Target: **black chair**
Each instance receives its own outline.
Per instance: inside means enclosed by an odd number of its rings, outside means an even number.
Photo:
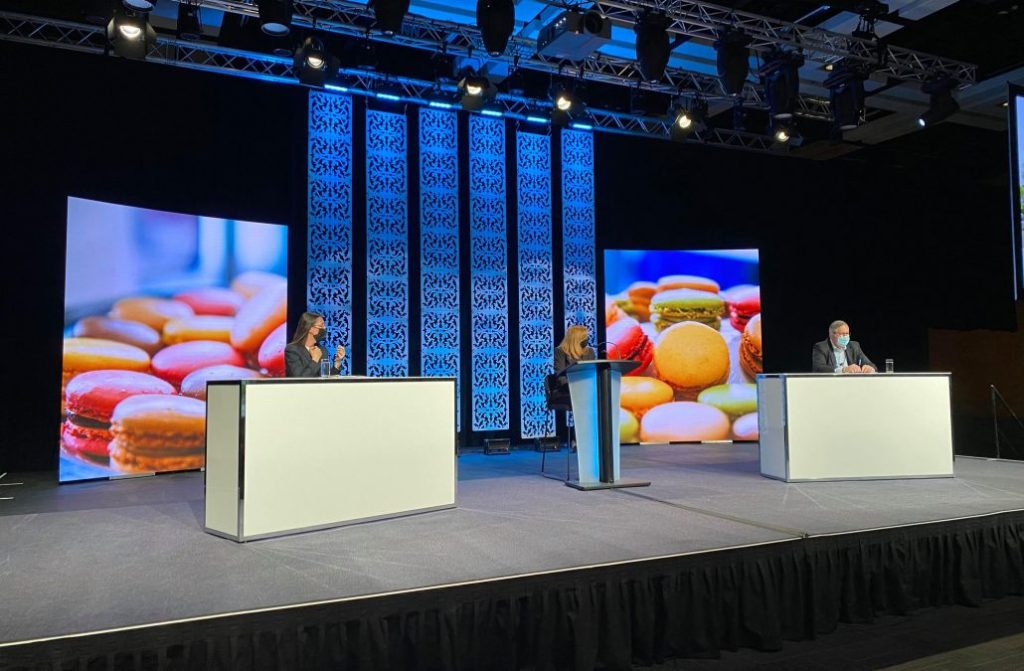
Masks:
[[[545,401],[548,410],[556,412],[572,412],[571,399],[565,376],[557,373],[545,375],[544,382]],[[566,481],[570,480],[571,458],[573,441],[573,427],[570,427],[570,434],[568,438],[568,445],[566,463]],[[555,479],[559,479],[545,472],[546,456],[546,449],[542,454],[541,475]],[[556,413],[556,436],[558,435],[557,418]]]

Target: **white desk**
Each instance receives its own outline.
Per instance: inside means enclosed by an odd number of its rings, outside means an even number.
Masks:
[[[757,376],[761,474],[767,477],[788,481],[944,477],[953,477],[953,452],[950,397],[950,375],[946,373],[902,373],[866,375],[799,374],[761,375]]]
[[[455,381],[451,378],[343,378],[277,379],[209,382],[207,396],[206,495],[205,530],[241,542],[255,539],[454,507],[456,491],[456,444]]]

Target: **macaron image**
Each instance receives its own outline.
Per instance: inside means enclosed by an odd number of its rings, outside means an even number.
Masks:
[[[624,318],[609,326],[606,332],[607,340],[607,352],[610,359],[632,360],[639,362],[638,366],[624,375],[628,376],[639,375],[649,366],[653,357],[653,344],[635,319],[629,318]]]
[[[236,349],[254,356],[269,334],[287,320],[287,285],[279,283],[265,288],[247,300],[237,312],[231,331],[230,342]]]
[[[758,374],[763,372],[762,347],[761,314],[759,314],[750,319],[745,328],[741,337],[739,348],[739,355],[742,371],[752,379]]]
[[[122,401],[115,407],[111,420],[111,430],[113,437],[109,449],[111,465],[125,472],[157,472],[200,468],[204,465],[206,403],[195,399],[182,396],[144,394],[130,397]]]
[[[759,431],[758,416],[755,411],[737,418],[733,424],[732,431],[734,440],[743,441],[757,441],[759,438]]]
[[[98,338],[72,337],[64,339],[63,348],[62,394],[66,388],[67,383],[76,376],[85,372],[97,370],[127,370],[141,372],[149,371],[150,357],[147,352],[135,346],[112,340]]]
[[[626,292],[633,306],[636,319],[643,322],[649,320],[650,316],[650,310],[649,308],[651,299],[657,291],[657,286],[654,282],[638,281],[631,284],[628,288]]]
[[[626,316],[626,314],[612,299],[607,299],[605,305],[605,326],[611,325],[613,323]]]
[[[197,340],[209,340],[229,343],[234,321],[234,317],[207,315],[195,315],[169,320],[163,328],[163,341],[168,345]]]
[[[652,322],[659,331],[663,330],[674,324],[686,321],[696,321],[716,329],[720,328],[721,320],[725,307],[724,301],[717,293],[685,288],[660,292],[653,297],[650,304]]]
[[[272,286],[286,285],[287,281],[285,277],[273,273],[253,270],[255,271],[246,271],[239,274],[233,279],[230,285],[230,289],[240,294],[245,298],[251,298],[261,291]]]
[[[695,402],[682,401],[663,404],[652,409],[641,418],[640,435],[642,442],[689,442],[709,440],[723,440],[729,438],[731,423],[727,415],[715,407]]]
[[[693,289],[717,294],[720,290],[720,285],[714,280],[706,277],[691,275],[668,275],[659,279],[657,286],[659,292],[677,289]]]
[[[129,297],[118,300],[111,309],[108,316],[114,318],[144,323],[157,331],[161,331],[166,323],[172,319],[187,317],[193,314],[192,308],[182,302],[160,298],[148,297]]]
[[[260,347],[257,356],[257,361],[260,367],[270,376],[281,377],[285,376],[285,362],[286,332],[287,324],[281,324],[269,334]]]
[[[182,395],[205,401],[207,390],[207,382],[219,380],[230,380],[259,379],[263,377],[259,372],[251,369],[233,365],[214,365],[196,370],[188,374],[181,382],[180,389]]]
[[[642,376],[623,376],[621,380],[620,397],[620,406],[638,418],[642,418],[645,413],[655,406],[670,402],[674,399],[674,391],[668,384],[658,379]]]
[[[245,367],[245,357],[230,345],[222,342],[202,340],[181,343],[169,346],[154,355],[151,364],[153,373],[164,380],[179,387],[186,376],[196,370],[215,365],[231,365]]]
[[[80,374],[69,382],[65,391],[65,403],[68,416],[62,426],[61,439],[62,449],[67,453],[103,463],[108,462],[108,445],[112,438],[110,430],[111,416],[116,406],[126,398],[140,394],[171,395],[175,393],[174,387],[161,379],[145,373],[122,370],[98,370]]]
[[[730,322],[736,330],[742,331],[750,319],[761,311],[760,288],[756,286],[749,286],[730,289],[722,294],[725,300]]]
[[[206,287],[176,294],[173,299],[189,306],[196,315],[207,315],[234,316],[247,297],[240,293],[226,288],[214,287]]]
[[[728,348],[725,339],[717,330],[697,322],[687,321],[673,325],[661,332],[654,346],[654,360],[659,378],[670,385],[677,393],[677,397],[687,401],[696,399],[698,394],[706,388],[726,382],[730,368]]]
[[[163,347],[160,333],[148,325],[138,322],[111,318],[100,316],[90,316],[82,319],[76,323],[71,334],[76,337],[84,337],[97,338],[116,341],[137,347],[151,355]]]
[[[620,408],[620,417],[619,432],[620,444],[639,443],[639,422],[635,415],[627,410]]]
[[[713,406],[725,412],[732,420],[742,415],[756,412],[757,404],[757,398],[756,385],[752,384],[733,384],[714,385],[699,393],[697,400],[698,402]]]

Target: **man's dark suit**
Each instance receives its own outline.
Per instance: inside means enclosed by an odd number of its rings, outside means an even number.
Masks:
[[[836,362],[831,341],[827,340],[815,344],[812,350],[812,372],[819,373],[831,373],[835,371]],[[846,349],[846,355],[847,365],[855,364],[860,365],[869,365],[877,370],[877,366],[864,353],[858,342],[851,340]]]

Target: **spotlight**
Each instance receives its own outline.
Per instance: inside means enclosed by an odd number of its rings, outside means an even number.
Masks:
[[[305,85],[322,87],[331,76],[338,70],[339,64],[338,59],[330,54],[326,49],[322,40],[317,35],[311,35],[306,37],[294,55],[294,67],[298,80]]]
[[[564,84],[556,84],[551,87],[550,96],[552,102],[551,121],[554,126],[568,126],[571,121],[583,114],[584,106],[573,88]]]
[[[410,0],[371,0],[370,3],[373,9],[376,20],[375,26],[387,35],[391,35],[401,32],[402,23],[405,16],[409,9],[410,4]]]
[[[832,74],[824,80],[823,85],[830,89],[830,103],[835,127],[841,130],[851,130],[859,127],[864,111],[864,85],[865,75],[856,68],[839,63],[834,69]]]
[[[670,132],[671,139],[675,141],[685,141],[693,132],[702,129],[707,112],[707,102],[703,100],[695,100],[687,104],[670,108],[669,117],[671,121]]]
[[[637,61],[641,75],[645,81],[652,82],[659,81],[663,75],[668,62],[670,53],[669,36],[667,30],[670,23],[665,14],[654,12],[645,12],[635,24]]]
[[[256,0],[262,32],[272,36],[279,37],[289,35],[292,16],[292,0]]]
[[[764,84],[771,117],[778,119],[792,119],[799,91],[799,69],[804,63],[804,57],[800,54],[774,49],[765,56],[765,63],[758,73],[761,77]]]
[[[481,32],[485,47],[490,55],[495,56],[502,54],[515,27],[515,0],[477,0],[477,26]]]
[[[738,30],[725,30],[714,44],[717,54],[717,69],[723,88],[727,94],[735,96],[741,95],[749,70],[749,55],[747,47],[751,40],[749,36]]]
[[[177,34],[180,39],[191,41],[199,40],[202,36],[202,26],[200,12],[200,7],[197,0],[183,0],[178,3],[177,22]]]
[[[942,78],[927,82],[921,87],[922,92],[930,95],[930,108],[918,118],[917,122],[920,127],[930,126],[944,120],[959,111],[960,107],[952,95],[952,89],[956,87],[956,82],[948,78]]]
[[[773,125],[773,139],[777,148],[792,147],[797,147],[802,146],[803,139],[794,124],[776,121]]]
[[[125,9],[134,12],[148,13],[153,9],[156,4],[154,0],[122,0],[122,3]]]
[[[107,38],[115,53],[120,57],[138,60],[145,60],[149,47],[156,42],[156,34],[145,14],[129,14],[115,13],[107,27]]]
[[[474,111],[482,109],[487,101],[493,98],[496,94],[497,90],[487,77],[470,70],[464,74],[457,86],[459,94],[459,102],[463,109]]]
[[[789,129],[784,127],[781,127],[776,129],[773,136],[776,142],[783,144],[788,143],[791,138],[791,133]]]

